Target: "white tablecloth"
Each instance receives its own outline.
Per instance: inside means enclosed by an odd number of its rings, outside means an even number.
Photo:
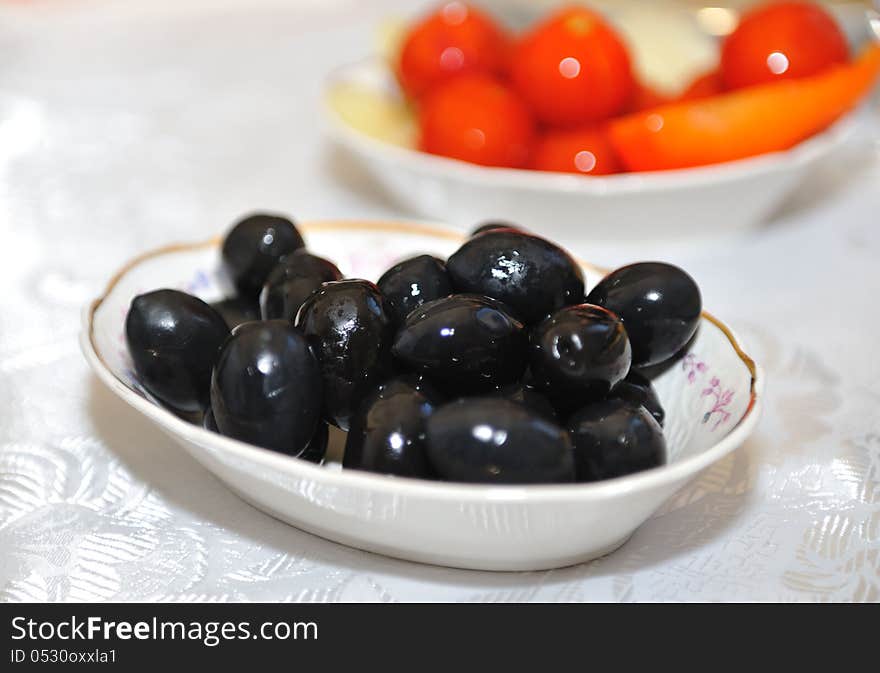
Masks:
[[[246,505],[142,418],[110,394],[89,372],[76,343],[81,308],[124,260],[153,246],[220,233],[238,214],[256,207],[287,211],[299,218],[400,215],[356,169],[330,150],[317,132],[319,83],[330,68],[373,50],[373,29],[394,3],[318,2],[131,2],[46,0],[32,3],[0,1],[0,600],[139,600],[172,599],[333,601],[810,600],[880,600],[880,307],[880,163],[876,149],[855,151],[814,178],[765,229],[735,240],[661,251],[699,279],[707,306],[734,325],[766,368],[769,381],[765,416],[752,440],[687,486],[615,553],[591,563],[549,572],[501,575],[409,564],[343,547],[289,527]],[[658,256],[658,249],[604,245],[577,250],[587,260],[608,263]]]

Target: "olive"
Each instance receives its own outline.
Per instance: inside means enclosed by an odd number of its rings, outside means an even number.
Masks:
[[[343,275],[332,262],[300,249],[282,259],[269,274],[259,297],[260,314],[264,320],[273,319],[293,320],[301,306],[309,296],[325,282],[342,280]]]
[[[632,404],[625,400],[612,398],[587,405],[574,414],[569,420],[568,427],[574,446],[574,454],[578,481],[594,481],[621,476],[662,465],[666,459],[666,444],[660,426],[646,409]]]
[[[218,312],[196,297],[176,290],[162,289],[137,296],[132,300],[125,324],[127,346],[133,362],[135,371],[143,387],[160,401],[181,412],[199,412],[208,406],[211,371],[229,331],[227,324]]]
[[[676,266],[658,262],[642,262],[622,267],[608,274],[590,293],[586,301],[605,307],[620,316],[626,328],[632,347],[633,366],[643,367],[658,364],[672,357],[689,341],[698,327],[702,305],[699,288],[691,276]]]
[[[530,324],[536,323],[565,305],[581,303],[584,297],[584,281],[582,271],[576,262],[563,250],[554,244],[531,234],[511,229],[500,229],[487,232],[468,240],[448,259],[447,269],[455,291],[461,293],[477,293],[494,298],[506,304],[521,321]]]
[[[549,400],[531,384],[521,381],[500,387],[494,395],[522,405],[527,408],[551,420],[556,420],[556,414],[553,406]]]
[[[413,369],[442,384],[452,384],[463,394],[475,391],[490,390],[494,387],[517,381],[525,370],[527,354],[527,335],[522,323],[510,315],[506,307],[493,299],[476,295],[453,295],[449,297],[428,302],[409,314],[404,325],[396,336],[392,350],[394,356]]]
[[[320,364],[323,381],[324,419],[347,431],[354,406],[390,374],[391,368],[390,350],[394,334],[394,327],[382,294],[374,284],[366,280],[351,279],[326,283],[309,297],[300,309],[296,321],[311,345]]]
[[[282,216],[264,213],[255,213],[244,218],[235,224],[226,236],[222,248],[222,257],[224,268],[241,294],[248,297],[256,298],[271,271],[282,257],[304,247],[305,243],[292,221]]]
[[[353,416],[345,445],[343,467],[418,478],[428,478],[432,476],[427,460],[426,451],[425,426],[427,418],[435,411],[439,396],[428,384],[413,375],[389,380],[365,400],[359,413]]]
[[[217,426],[222,434],[263,447],[292,455],[301,453],[313,436],[320,418],[322,383],[319,366],[304,336],[286,321],[274,320],[246,323],[236,328],[224,345],[214,370],[211,382],[211,405]]]
[[[210,304],[225,320],[230,330],[245,322],[260,320],[260,311],[258,303],[251,298],[238,295]]]
[[[571,441],[567,433],[553,422],[518,403],[499,398],[466,398],[441,406],[427,421],[428,456],[431,465],[440,478],[452,481],[490,483],[529,483],[570,482],[574,480],[574,459]]]
[[[633,404],[642,406],[651,414],[661,427],[664,425],[665,413],[657,395],[649,379],[635,370],[631,370],[627,376],[612,389],[610,396],[626,400]]]
[[[328,425],[324,421],[319,421],[316,429],[311,439],[305,448],[296,457],[317,464],[323,463],[328,445],[329,435]]]
[[[213,413],[212,409],[209,407],[205,412],[203,416],[203,428],[212,432],[219,433]]]
[[[490,231],[505,229],[521,230],[520,227],[510,223],[502,221],[487,221],[479,225],[470,232],[470,237],[474,237]]]
[[[311,439],[303,450],[298,454],[295,457],[318,464],[322,463],[327,449],[329,436],[327,424],[320,420],[316,429]],[[211,432],[220,433],[218,428],[211,408],[208,408],[203,417],[203,427]]]
[[[587,304],[562,308],[533,329],[530,336],[530,366],[534,384],[540,389],[551,391],[558,396],[573,396],[581,399],[600,398],[608,394],[612,387],[624,378],[630,369],[631,350],[626,330],[618,317],[604,308]]]
[[[383,274],[377,284],[390,306],[391,312],[397,325],[402,325],[409,313],[426,302],[448,296],[453,293],[444,261],[429,255],[421,255],[396,264]]]

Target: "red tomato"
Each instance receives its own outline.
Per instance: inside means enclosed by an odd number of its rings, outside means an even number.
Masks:
[[[848,62],[849,54],[846,38],[831,15],[819,5],[805,2],[783,1],[763,5],[745,14],[736,30],[729,35],[722,46],[721,69],[725,87],[732,89],[815,74],[831,65]]]
[[[720,94],[725,90],[720,71],[713,70],[695,78],[688,86],[675,100],[678,101],[684,101],[697,100]]]
[[[531,164],[533,168],[540,170],[577,173],[592,175],[605,175],[618,172],[622,169],[608,139],[602,130],[594,128],[576,130],[550,131],[544,134],[536,143]]]
[[[411,97],[419,97],[436,85],[458,74],[473,72],[498,73],[505,69],[509,44],[509,38],[490,17],[464,3],[455,1],[445,4],[438,10],[413,27],[407,35],[401,49],[397,71],[398,79],[405,92]]]
[[[504,85],[488,76],[475,74],[458,77],[431,91],[422,101],[419,112],[420,134],[420,148],[427,152],[490,166],[521,167],[527,163],[534,136],[534,122],[525,104]]]
[[[529,104],[540,121],[552,126],[573,127],[601,120],[623,111],[633,96],[636,86],[627,49],[618,34],[597,14],[584,8],[570,8],[556,14],[530,32],[513,49],[510,73],[514,87]]]
[[[669,102],[670,99],[646,84],[637,82],[634,94],[630,103],[627,107],[627,112],[635,112],[654,108]]]

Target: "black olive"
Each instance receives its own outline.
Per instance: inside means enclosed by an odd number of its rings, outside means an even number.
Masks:
[[[661,428],[644,407],[634,405],[625,400],[612,398],[590,404],[582,408],[569,419],[568,427],[574,446],[574,454],[578,481],[594,481],[622,476],[662,465],[666,459],[666,444]]]
[[[616,313],[624,322],[632,347],[633,366],[643,367],[658,364],[672,357],[689,341],[698,327],[702,305],[700,291],[692,277],[676,266],[658,262],[643,262],[619,268],[607,276],[590,292],[587,301],[604,307]]]
[[[318,464],[322,463],[327,449],[329,436],[327,424],[320,420],[311,439],[303,450],[294,457]],[[211,432],[220,433],[210,407],[203,416],[203,427]]]
[[[132,301],[125,323],[126,342],[138,377],[145,389],[162,402],[181,412],[199,412],[208,406],[211,371],[224,341],[229,334],[229,328],[219,313],[203,301],[191,295],[175,290],[163,289],[136,296]]]
[[[253,298],[237,296],[235,296],[210,304],[225,320],[230,330],[243,323],[261,319],[259,305]]]
[[[532,384],[521,381],[500,387],[494,395],[517,403],[551,420],[556,420],[556,414],[553,406],[546,396],[537,390]]]
[[[203,425],[204,429],[217,433],[219,433],[213,413],[212,409],[209,407],[205,412],[203,416]]]
[[[316,429],[311,439],[305,448],[295,457],[318,464],[322,464],[327,450],[329,437],[329,432],[327,424],[323,421],[319,421]]]
[[[584,297],[584,281],[581,268],[566,252],[554,244],[531,234],[510,229],[501,229],[487,232],[470,239],[448,259],[447,269],[456,292],[482,294],[506,303],[520,320],[529,324],[536,323],[565,305],[581,303]]]
[[[476,295],[455,295],[424,304],[409,315],[402,329],[397,333],[392,350],[393,354],[406,365],[436,381],[455,385],[461,394],[483,390],[517,381],[525,370],[527,354],[527,335],[522,323],[510,315],[504,305],[492,299]]]
[[[383,274],[377,284],[390,306],[396,325],[402,325],[410,312],[426,302],[452,295],[452,287],[443,261],[430,255],[421,255],[396,264]]]
[[[309,297],[300,309],[296,321],[310,343],[320,364],[324,385],[324,418],[344,430],[348,430],[350,417],[356,405],[391,372],[390,349],[394,334],[393,323],[382,295],[374,284],[364,280],[351,279],[327,283]]]
[[[286,321],[276,320],[246,323],[236,328],[224,345],[211,380],[211,404],[218,429],[225,435],[266,448],[292,455],[301,453],[314,435],[321,413],[322,383],[319,366],[304,336]]]
[[[612,390],[610,396],[626,400],[633,404],[642,406],[651,414],[661,427],[664,425],[665,413],[650,380],[635,370],[631,370],[624,380],[620,381]]]
[[[474,237],[490,231],[505,229],[521,230],[521,228],[513,224],[502,221],[487,221],[479,225],[470,232],[470,237]]]
[[[235,224],[226,236],[222,248],[222,258],[224,267],[241,294],[247,297],[256,298],[269,274],[281,258],[305,246],[303,239],[293,223],[285,217],[263,213],[255,213],[244,218]]]
[[[284,319],[293,321],[300,307],[311,294],[326,282],[341,280],[343,276],[337,267],[331,262],[300,249],[282,259],[269,274],[259,297],[259,306],[262,319]]]
[[[612,387],[624,378],[630,369],[631,350],[626,331],[620,319],[608,310],[594,305],[582,304],[562,308],[533,329],[530,336],[530,369],[535,387],[549,391],[555,396],[576,397],[580,399],[598,399],[608,394]]]
[[[418,478],[428,478],[432,476],[426,456],[426,420],[434,412],[439,396],[431,387],[418,377],[410,376],[389,380],[365,400],[359,412],[352,417],[351,427],[347,435],[343,467]]]
[[[570,482],[574,480],[574,461],[571,441],[567,433],[553,422],[515,402],[496,398],[466,398],[440,407],[427,421],[428,456],[432,467],[441,478],[452,481],[507,484],[527,483]]]

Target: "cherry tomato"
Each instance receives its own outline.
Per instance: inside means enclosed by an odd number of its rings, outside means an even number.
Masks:
[[[636,112],[657,107],[669,102],[669,98],[651,87],[643,83],[637,82],[635,86],[635,90],[629,105],[627,107],[627,112]]]
[[[621,169],[617,158],[603,131],[595,128],[574,130],[547,131],[536,143],[531,164],[533,168],[540,170],[577,173],[592,175],[604,175],[619,172]]]
[[[722,77],[726,87],[732,89],[815,74],[832,65],[846,62],[849,56],[846,38],[831,15],[817,4],[795,1],[782,1],[763,5],[745,14],[736,30],[728,36],[722,47],[721,64]]]
[[[490,17],[462,2],[454,1],[445,4],[411,29],[405,38],[401,49],[397,71],[398,79],[403,89],[410,97],[417,98],[438,84],[462,73],[499,73],[505,68],[509,46],[509,37]]]
[[[538,26],[515,45],[511,59],[510,73],[513,85],[530,106],[539,120],[549,125],[560,127],[580,126],[598,121],[623,111],[633,96],[636,86],[627,49],[615,30],[597,14],[584,8],[570,8],[556,14]]]
[[[687,87],[675,100],[677,101],[692,101],[710,97],[722,93],[725,89],[723,80],[720,71],[714,70],[705,73],[693,79]]]
[[[421,149],[427,152],[490,166],[521,167],[527,163],[534,136],[534,122],[525,104],[506,86],[486,75],[463,75],[444,84],[429,93],[422,101],[419,113]]]

